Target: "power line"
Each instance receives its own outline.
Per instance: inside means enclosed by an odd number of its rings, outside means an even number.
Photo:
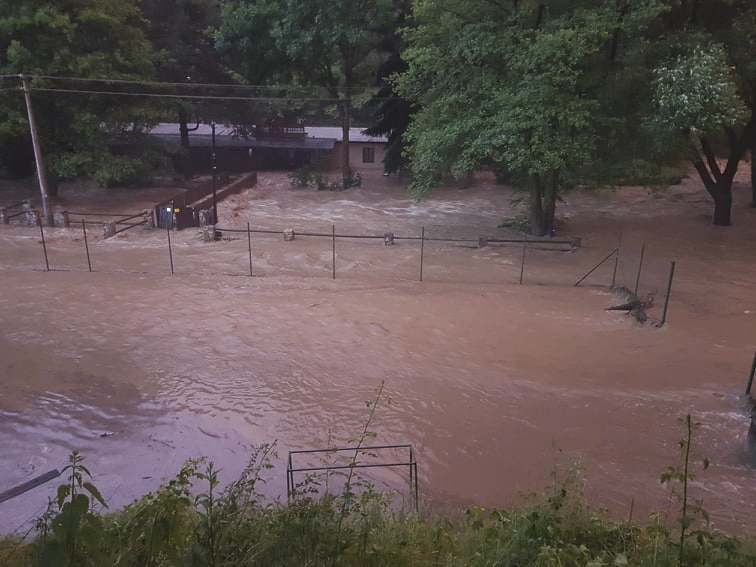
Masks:
[[[272,90],[291,89],[303,89],[312,88],[329,89],[333,87],[315,85],[313,86],[288,84],[282,85],[261,85],[226,83],[169,82],[159,81],[127,79],[92,78],[63,76],[41,75],[25,75],[30,79],[39,79],[59,81],[84,82],[89,82],[109,84],[120,84],[161,87],[212,88],[251,89],[268,89]],[[366,86],[337,87],[338,90],[366,91],[381,88],[377,86]],[[0,79],[9,78],[19,79],[19,75],[0,75]]]
[[[272,102],[282,101],[299,102],[327,102],[336,103],[341,102],[345,99],[331,98],[278,97],[234,96],[209,95],[174,94],[162,93],[131,92],[119,91],[110,91],[52,88],[30,87],[31,91],[44,92],[51,92],[76,94],[104,95],[138,97],[208,100],[231,101]]]
[[[90,95],[100,95],[117,96],[176,99],[181,100],[204,100],[250,102],[323,102],[335,104],[342,103],[347,99],[337,98],[307,97],[288,97],[284,96],[278,97],[240,96],[206,95],[178,94],[137,92],[91,90],[36,87],[31,86],[30,91]],[[372,97],[372,100],[390,100],[396,99],[400,97]]]

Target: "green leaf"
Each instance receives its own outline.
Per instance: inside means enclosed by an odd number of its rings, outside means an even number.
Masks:
[[[90,482],[83,482],[82,486],[90,495],[104,507],[106,508],[108,507],[103,497],[98,489]]]
[[[58,508],[61,509],[66,499],[70,493],[70,485],[64,484],[58,486],[57,493],[57,499],[56,497]]]

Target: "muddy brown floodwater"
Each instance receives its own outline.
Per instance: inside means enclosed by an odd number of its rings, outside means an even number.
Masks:
[[[80,233],[72,229],[47,229],[52,272],[43,272],[38,230],[16,226],[0,227],[0,408],[0,490],[62,465],[71,449],[83,451],[102,491],[114,506],[125,505],[176,472],[186,458],[206,455],[220,465],[227,480],[239,473],[255,444],[277,441],[279,456],[266,489],[272,497],[285,497],[284,458],[288,450],[345,443],[360,431],[367,413],[365,404],[384,380],[386,397],[379,406],[372,427],[380,443],[412,443],[417,452],[422,500],[440,508],[518,503],[524,493],[547,487],[554,467],[578,460],[590,503],[624,518],[634,500],[635,518],[670,507],[669,491],[657,481],[665,466],[677,463],[681,417],[690,412],[701,424],[695,439],[695,453],[712,461],[711,469],[699,475],[691,490],[703,499],[716,527],[753,533],[756,514],[756,474],[746,442],[748,419],[742,393],[756,342],[756,210],[747,208],[747,188],[737,187],[733,228],[709,226],[710,204],[697,182],[689,181],[662,192],[640,188],[567,194],[559,236],[583,238],[583,247],[571,253],[550,246],[528,249],[524,286],[517,285],[522,247],[427,243],[423,283],[418,282],[418,242],[337,241],[337,281],[331,281],[331,244],[327,239],[254,235],[254,278],[249,278],[246,235],[229,232],[223,241],[203,244],[194,230],[174,233],[176,276],[170,277],[165,232],[134,229],[107,241],[92,233],[93,274],[87,273]],[[368,178],[363,188],[337,194],[290,190],[282,174],[266,174],[257,187],[222,203],[222,226],[330,230],[417,235],[423,225],[427,235],[512,235],[496,226],[502,217],[515,213],[511,192],[482,180],[469,188],[449,188],[415,204],[395,182]],[[633,287],[640,245],[646,243],[646,258],[639,291],[661,300],[670,259],[679,262],[667,327],[639,326],[621,313],[604,311],[617,300],[608,290],[613,264],[608,263],[577,289],[576,280],[615,246],[623,234],[618,282]],[[53,492],[54,482],[0,505],[0,531],[25,530]]]

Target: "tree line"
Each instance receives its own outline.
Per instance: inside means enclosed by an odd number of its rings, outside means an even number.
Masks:
[[[418,197],[451,179],[461,179],[482,168],[492,169],[500,179],[529,192],[531,233],[542,235],[552,232],[559,195],[576,186],[621,183],[659,173],[661,166],[689,162],[712,199],[714,225],[731,225],[733,179],[746,155],[756,153],[756,6],[749,0],[268,0],[0,0],[0,75],[34,74],[33,88],[73,87],[59,78],[76,77],[78,90],[93,89],[87,78],[175,83],[173,92],[218,95],[264,93],[270,102],[250,104],[239,101],[107,97],[67,92],[39,94],[34,101],[51,178],[93,177],[104,186],[126,182],[143,174],[159,156],[143,134],[148,127],[169,116],[180,125],[182,145],[189,145],[189,132],[201,122],[216,120],[242,125],[277,117],[328,116],[342,126],[344,139],[343,180],[346,187],[352,175],[348,158],[349,126],[357,123],[389,138],[386,171],[406,171],[411,177],[411,189]],[[28,175],[33,164],[23,100],[12,90],[12,77],[0,81],[0,145],[4,165],[13,175]],[[135,139],[138,151],[115,151],[112,139]],[[756,206],[756,166],[751,158],[752,203]],[[323,99],[322,105],[308,105],[304,99]],[[152,92],[166,92],[167,86],[152,86]],[[206,85],[200,90],[185,90],[191,84]],[[232,90],[253,85],[260,90]]]

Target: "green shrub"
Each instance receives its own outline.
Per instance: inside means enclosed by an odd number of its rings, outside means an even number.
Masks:
[[[487,509],[474,506],[455,518],[409,513],[394,505],[391,495],[375,492],[369,484],[353,481],[351,473],[341,495],[318,495],[319,483],[311,476],[297,486],[289,504],[266,501],[258,490],[275,449],[265,445],[254,451],[241,477],[221,490],[217,468],[203,459],[186,462],[176,478],[119,512],[103,516],[104,501],[92,483],[81,457],[74,452],[67,468],[68,481],[58,489],[58,498],[37,524],[37,538],[29,542],[13,538],[0,539],[0,565],[11,567],[42,566],[105,566],[112,567],[203,566],[220,567],[243,566],[278,567],[301,566],[481,567],[485,566],[586,567],[638,565],[659,567],[706,566],[753,567],[756,563],[754,541],[739,541],[694,522],[699,512],[687,499],[687,482],[693,478],[691,443],[695,424],[687,418],[680,465],[666,469],[661,480],[684,487],[677,527],[669,528],[663,514],[654,515],[648,525],[611,520],[585,506],[575,471],[554,483],[545,495],[533,497],[529,505],[516,509]]]
[[[294,171],[289,174],[289,179],[292,186],[300,188],[307,188],[314,184],[315,180],[315,174],[311,168],[305,166]]]

